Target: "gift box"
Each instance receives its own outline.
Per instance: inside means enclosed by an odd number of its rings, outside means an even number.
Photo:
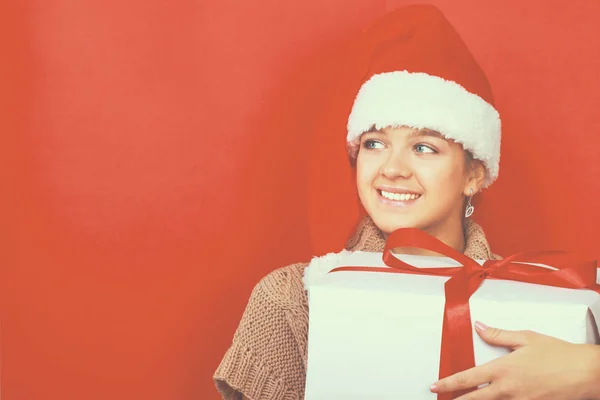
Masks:
[[[304,278],[309,300],[308,354],[305,399],[391,399],[432,400],[438,397],[428,389],[437,379],[492,360],[508,353],[507,349],[487,345],[473,330],[473,321],[481,321],[490,326],[512,330],[531,330],[574,343],[598,343],[598,322],[600,317],[600,298],[596,262],[579,262],[569,255],[553,253],[537,253],[517,255],[498,262],[470,260],[420,231],[403,229],[390,235],[385,253],[343,252],[314,259],[306,269]],[[445,256],[440,257],[392,255],[390,249],[405,246],[427,248]],[[451,399],[459,394],[439,396]]]

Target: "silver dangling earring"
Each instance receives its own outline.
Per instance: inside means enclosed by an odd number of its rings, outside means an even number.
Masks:
[[[467,208],[466,206],[465,213],[465,218],[468,218],[473,215],[475,207],[473,206],[471,200],[473,196],[473,189],[470,189],[469,193],[470,195],[468,199]]]

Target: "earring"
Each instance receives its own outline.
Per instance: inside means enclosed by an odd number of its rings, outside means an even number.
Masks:
[[[469,192],[469,196],[467,206],[465,210],[465,218],[469,218],[474,212],[474,207],[472,204],[471,200],[473,196],[473,189],[470,189]]]

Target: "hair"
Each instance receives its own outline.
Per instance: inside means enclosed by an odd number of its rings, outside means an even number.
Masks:
[[[472,173],[473,172],[474,172],[476,168],[480,165],[484,167],[485,170],[485,166],[483,162],[475,157],[471,151],[463,148],[465,155],[465,162],[467,169],[470,169]]]
[[[352,168],[356,168],[356,164],[359,150],[360,150],[360,138],[357,140],[355,140],[351,142],[347,142],[346,147],[348,157],[350,164]]]

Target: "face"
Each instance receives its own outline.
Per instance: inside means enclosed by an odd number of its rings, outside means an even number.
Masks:
[[[405,127],[399,127],[364,133],[361,137],[356,166],[358,194],[364,207],[377,226],[385,233],[390,233],[399,228],[412,227],[421,229],[435,236],[443,236],[449,230],[462,228],[465,196],[472,190],[475,194],[483,181],[485,172],[481,165],[473,169],[466,160],[467,156],[461,145],[447,140],[436,132]]]

